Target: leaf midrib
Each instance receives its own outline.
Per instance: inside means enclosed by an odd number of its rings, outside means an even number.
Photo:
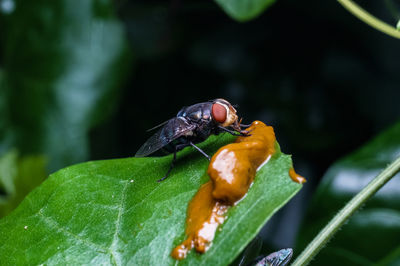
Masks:
[[[115,265],[121,265],[120,251],[119,253],[117,250],[117,246],[119,238],[118,239],[118,234],[120,230],[121,222],[121,218],[124,212],[125,203],[126,201],[127,189],[130,182],[130,180],[125,180],[125,184],[122,191],[121,199],[119,204],[118,213],[117,219],[115,225],[115,231],[114,233],[112,242],[108,250]]]

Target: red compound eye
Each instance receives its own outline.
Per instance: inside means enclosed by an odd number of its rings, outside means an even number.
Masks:
[[[227,117],[227,112],[225,107],[220,104],[216,103],[212,105],[212,109],[211,112],[213,119],[219,123],[224,123]]]

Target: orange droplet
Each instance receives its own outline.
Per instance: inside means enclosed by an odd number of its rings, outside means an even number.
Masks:
[[[289,169],[289,175],[292,180],[297,183],[302,184],[306,182],[306,179],[305,178],[301,176],[296,173],[293,167]]]

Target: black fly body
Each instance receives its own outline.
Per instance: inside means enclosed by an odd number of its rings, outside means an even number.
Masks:
[[[162,148],[174,154],[171,164],[165,176],[157,181],[159,182],[167,178],[175,163],[177,150],[178,151],[188,146],[192,146],[202,154],[209,160],[211,159],[205,152],[195,145],[207,139],[212,134],[218,135],[219,133],[226,132],[238,136],[244,136],[249,135],[247,131],[240,129],[246,126],[241,124],[236,113],[236,109],[227,101],[223,99],[217,99],[210,101],[196,104],[183,108],[178,112],[177,116],[151,129],[151,130],[162,127],[142,145],[135,155],[135,157],[144,157],[153,153]]]

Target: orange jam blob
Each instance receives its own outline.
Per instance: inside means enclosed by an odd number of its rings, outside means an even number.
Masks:
[[[254,179],[258,167],[268,159],[275,151],[275,142],[276,140],[273,128],[260,121],[254,121],[250,127],[245,130],[251,133],[249,136],[241,136],[237,138],[235,142],[220,148],[212,158],[208,170],[208,174],[214,185],[213,196],[216,199],[224,202],[227,204],[232,205],[243,197],[247,192]]]
[[[215,121],[216,121],[219,123],[224,123],[227,117],[227,112],[226,108],[222,105],[218,103],[214,103],[212,106],[211,114]]]
[[[289,175],[292,180],[297,183],[302,184],[306,182],[306,179],[305,178],[301,176],[296,173],[293,167],[289,169]]]
[[[201,186],[199,190],[189,204],[186,223],[186,231],[187,239],[185,240],[172,251],[171,256],[176,259],[180,260],[185,258],[187,254],[193,247],[200,253],[204,253],[207,249],[209,244],[213,239],[218,226],[224,222],[225,218],[224,215],[229,207],[216,201],[212,196],[213,184],[209,181]]]
[[[254,179],[257,170],[265,163],[266,163],[275,151],[275,144],[276,140],[273,128],[264,124],[260,121],[254,121],[250,127],[245,130],[249,132],[249,136],[241,136],[236,139],[234,143],[222,147],[216,152],[212,158],[207,171],[211,180],[201,186],[199,190],[189,204],[187,212],[186,225],[185,231],[187,238],[171,252],[171,256],[178,260],[184,259],[189,251],[194,247],[198,253],[205,253],[211,244],[218,226],[223,223],[225,219],[225,215],[229,208],[243,198],[246,194]],[[299,182],[305,179],[298,175],[291,168],[290,175],[294,181]]]
[[[224,146],[217,151],[212,158],[207,171],[210,177],[210,181],[201,186],[199,190],[190,202],[188,207],[185,231],[187,238],[171,252],[171,256],[176,259],[180,260],[185,258],[188,252],[194,247],[198,253],[204,253],[209,247],[214,237],[218,226],[224,222],[226,213],[229,207],[242,198],[247,192],[255,176],[257,170],[275,151],[275,135],[272,127],[267,126],[260,121],[256,121],[246,130],[250,132],[249,136],[238,137],[234,143]]]

